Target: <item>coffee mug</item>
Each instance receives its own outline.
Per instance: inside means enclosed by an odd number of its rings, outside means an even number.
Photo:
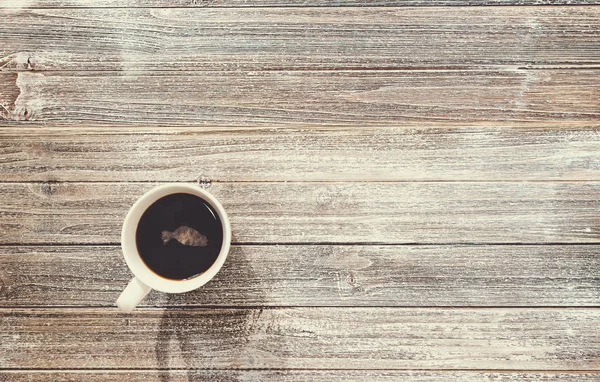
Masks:
[[[144,298],[153,289],[168,293],[181,293],[191,291],[202,286],[212,279],[219,271],[224,263],[229,252],[231,239],[231,229],[227,215],[223,207],[216,198],[206,191],[198,186],[189,184],[169,184],[156,187],[145,194],[135,202],[127,214],[122,228],[121,239],[122,251],[127,265],[135,277],[129,283],[115,302],[122,312],[131,312]],[[178,196],[183,194],[191,195],[194,199],[199,198],[208,206],[212,214],[216,213],[215,221],[220,221],[222,230],[222,242],[215,260],[209,268],[197,275],[183,279],[175,279],[167,278],[158,274],[149,267],[142,257],[138,248],[139,238],[137,238],[138,226],[146,211],[159,202],[173,196]],[[201,246],[207,240],[197,240],[191,244],[179,238],[184,244],[193,245],[197,243]],[[184,227],[198,235],[196,231]],[[167,233],[173,237],[172,232]],[[181,246],[173,240],[174,244]]]

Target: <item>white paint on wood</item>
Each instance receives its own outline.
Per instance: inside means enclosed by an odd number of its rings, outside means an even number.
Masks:
[[[209,189],[222,203],[230,216],[234,243],[524,243],[582,242],[598,243],[600,235],[600,217],[598,210],[599,182],[562,182],[490,183],[486,182],[364,183],[341,182],[337,183],[253,183],[244,183],[214,183]],[[156,185],[149,183],[5,183],[0,189],[1,243],[119,243],[122,220],[136,199]]]
[[[534,372],[450,371],[414,371],[392,370],[213,370],[104,370],[92,371],[88,370],[42,371],[28,371],[0,371],[0,380],[7,382],[63,382],[81,380],[89,382],[120,382],[124,381],[137,382],[163,381],[176,382],[203,381],[226,382],[304,382],[308,381],[317,382],[341,381],[348,382],[395,382],[400,381],[435,382],[448,380],[470,382],[524,382],[564,382],[568,381],[579,382],[598,382],[599,375],[594,372],[563,372],[541,371]]]
[[[563,245],[525,246],[352,246],[340,245],[262,246],[234,246],[221,272],[210,282],[197,291],[173,299],[160,292],[153,292],[143,301],[142,306],[186,305],[234,306],[467,306],[597,306],[600,299],[599,289],[600,249],[596,246]],[[120,293],[132,276],[123,259],[120,247],[68,246],[42,247],[0,247],[0,307],[34,306],[112,306]]]
[[[116,309],[18,309],[0,310],[0,363],[7,368],[219,368],[296,368],[411,369],[578,370],[599,370],[600,333],[597,329],[600,313],[599,309],[405,309],[381,308],[190,309],[142,310],[130,315],[119,314]]]
[[[586,122],[597,123],[600,116],[597,101],[600,91],[598,70],[541,70],[533,76],[526,70],[471,71],[442,70],[438,71],[284,71],[126,72],[80,72],[10,73],[0,74],[0,82],[13,81],[15,76],[19,91],[16,99],[13,87],[8,86],[0,98],[9,109],[4,125],[28,123],[62,125],[99,124],[141,126],[176,126],[211,125],[215,126],[332,125],[358,126],[375,125],[391,126],[440,123],[541,122],[549,123]]]
[[[594,182],[519,183],[514,181],[598,180],[598,7],[280,8],[285,6],[428,5],[452,4],[445,0],[380,2],[316,0],[191,2],[173,1],[167,9],[132,9],[141,6],[163,6],[159,0],[132,0],[125,9],[113,0],[88,0],[86,9],[34,9],[82,5],[71,0],[39,0],[0,3],[0,125],[7,127],[96,124],[111,128],[118,124],[142,130],[138,134],[69,129],[67,136],[53,137],[54,128],[33,139],[33,131],[8,130],[0,133],[0,177],[3,181],[44,183],[0,183],[0,243],[17,244],[0,250],[0,368],[68,369],[0,371],[0,380],[188,380],[192,379],[268,381],[394,380],[597,380],[600,362],[599,310],[563,308],[509,309],[501,305],[598,305],[596,245],[447,245],[373,246],[364,243],[598,243],[598,184]],[[232,216],[236,241],[261,245],[235,246],[230,261],[215,281],[193,295],[150,295],[147,308],[127,317],[107,307],[129,276],[116,246],[19,246],[25,243],[117,243],[121,220],[132,202],[154,184],[131,184],[126,181],[188,181],[201,174],[216,181],[210,189],[224,201]],[[433,183],[356,183],[360,181],[460,181]],[[325,370],[335,368],[424,369],[418,372],[395,370]],[[512,0],[476,0],[476,4],[517,4]],[[525,0],[526,4],[566,3],[560,0]],[[209,368],[248,369],[273,368],[280,370],[192,370]],[[305,245],[313,242],[354,243],[358,245]],[[171,132],[150,132],[149,126],[174,128]],[[217,126],[266,126],[255,130]],[[228,9],[175,8],[201,5]],[[173,126],[195,126],[186,132]],[[149,370],[106,370],[119,367]],[[422,308],[444,304],[454,308]],[[498,308],[461,308],[472,305]],[[170,377],[164,370],[178,368]]]
[[[130,0],[125,4],[130,8],[154,7],[168,8],[172,7],[203,8],[238,7],[321,7],[395,7],[426,6],[441,6],[498,5],[512,6],[533,5],[576,5],[597,4],[596,0],[342,0],[215,0],[156,0]],[[29,8],[99,7],[123,7],[123,2],[118,0],[4,0],[0,4],[0,8],[11,10],[19,10]]]
[[[51,128],[25,128],[0,130],[0,180],[9,181],[192,181],[203,175],[213,181],[393,181],[487,180],[496,181],[546,180],[600,180],[600,123],[566,123],[500,124],[488,123],[480,125],[431,124],[433,126],[381,127],[349,127],[313,128],[275,126],[268,128],[218,128],[212,127],[156,129],[139,129],[95,127]]]
[[[13,9],[0,9],[0,17],[5,14],[0,25],[0,66],[5,65],[5,70],[174,70],[207,69],[211,70],[352,69],[460,68],[496,65],[513,67],[555,65],[600,65],[597,39],[600,11],[596,6],[514,7],[374,7],[214,8],[123,8],[120,3],[118,9],[36,9],[17,12]]]

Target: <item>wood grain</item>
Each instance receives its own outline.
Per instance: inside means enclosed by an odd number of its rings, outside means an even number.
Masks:
[[[142,7],[179,8],[189,8],[196,7],[200,8],[259,7],[395,7],[422,6],[431,6],[508,5],[514,6],[533,5],[575,5],[598,4],[598,0],[168,0],[129,0],[125,3],[127,8]],[[79,0],[3,0],[0,8],[12,10],[48,8],[80,7],[84,8],[97,7],[111,7],[124,8],[124,2],[117,0],[87,0],[83,2]]]
[[[600,370],[600,333],[597,329],[600,309],[451,309],[335,308],[144,310],[130,315],[118,314],[116,309],[18,309],[1,310],[0,317],[0,363],[6,368],[203,368],[273,368],[334,369],[352,367],[356,369],[475,369]]]
[[[151,293],[142,306],[234,306],[238,307],[275,306],[449,306],[597,306],[600,299],[598,270],[600,266],[599,247],[563,245],[537,246],[342,246],[336,245],[262,246],[234,246],[223,269],[213,280],[198,291],[179,296],[167,296],[162,293]],[[125,264],[119,247],[67,246],[41,247],[20,246],[16,247],[0,247],[0,307],[32,306],[112,306],[132,276]]]
[[[598,243],[600,238],[600,216],[598,212],[599,182],[524,183],[450,182],[412,183],[266,183],[215,183],[209,190],[221,201],[229,214],[233,230],[233,241],[237,243],[522,243],[580,242]],[[120,243],[121,224],[128,210],[139,197],[155,186],[147,183],[73,183],[51,184],[13,183],[0,186],[0,243]]]
[[[133,0],[124,4],[115,0],[27,0],[0,3],[0,185],[0,244],[0,274],[0,381],[130,380],[134,381],[245,380],[252,381],[543,380],[597,381],[600,369],[598,245],[600,231],[599,190],[600,9],[596,0],[576,0],[577,7],[440,7],[436,5],[500,5],[571,4],[569,0],[408,0],[404,1],[264,0]],[[203,175],[210,191],[223,201],[233,223],[235,245],[223,271],[200,291],[179,295],[151,294],[134,315],[119,314],[112,305],[130,276],[117,244],[124,215],[135,200],[158,182],[189,181]]]
[[[275,126],[268,128],[213,128],[209,127],[157,129],[138,129],[98,127],[0,129],[0,178],[4,181],[193,181],[202,176],[214,181],[439,181],[477,180],[502,181],[535,180],[600,180],[600,121],[595,124],[534,123],[530,124],[438,125],[430,127],[350,127],[312,128]]]
[[[600,33],[600,9],[593,6],[556,6],[552,7],[443,7],[389,8],[356,7],[346,8],[218,8],[84,9],[40,9],[30,10],[4,9],[0,29],[0,61],[5,70],[188,70],[193,69],[225,70],[340,69],[384,69],[465,67],[496,65],[534,66],[545,65],[600,65],[598,40]]]
[[[115,371],[106,370],[96,371],[31,371],[0,371],[0,380],[7,382],[65,382],[71,381],[108,382],[121,382],[125,380],[133,382],[167,381],[172,382],[204,381],[227,382],[239,381],[252,382],[274,381],[279,382],[304,382],[308,381],[319,382],[339,381],[356,382],[370,381],[375,382],[395,382],[400,381],[433,382],[447,380],[471,382],[546,381],[552,381],[597,382],[599,375],[594,372],[517,372],[449,371],[443,372],[437,371],[367,370],[362,371],[354,370],[181,370],[147,371],[143,370]]]
[[[542,122],[546,123],[585,122],[599,123],[600,111],[597,100],[600,96],[600,70],[518,70],[492,71],[279,71],[257,72],[236,71],[226,72],[87,72],[18,73],[15,82],[20,91],[15,99],[13,87],[2,87],[0,99],[7,110],[2,125],[17,125],[23,122],[59,125],[101,124],[139,126],[188,126],[192,125],[235,126],[265,126],[298,124],[347,126],[432,124],[443,122],[463,123],[476,122]],[[0,74],[0,82],[13,81],[15,73]]]

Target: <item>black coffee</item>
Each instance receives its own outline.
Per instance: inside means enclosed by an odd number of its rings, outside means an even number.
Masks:
[[[185,193],[177,193],[168,195],[154,202],[143,214],[139,222],[136,233],[136,243],[139,254],[148,267],[157,274],[168,279],[182,280],[195,277],[209,269],[216,260],[222,247],[223,233],[221,221],[212,207],[200,197]]]

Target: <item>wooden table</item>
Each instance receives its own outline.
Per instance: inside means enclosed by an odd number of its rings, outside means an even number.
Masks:
[[[218,0],[212,1],[172,0],[2,0],[0,8],[0,381],[439,381],[600,381],[600,9],[598,0]],[[113,303],[130,278],[119,244],[122,220],[135,199],[159,183],[199,181],[228,209],[234,233],[232,252],[222,272],[201,290],[177,296],[153,292],[132,315],[120,314]]]

